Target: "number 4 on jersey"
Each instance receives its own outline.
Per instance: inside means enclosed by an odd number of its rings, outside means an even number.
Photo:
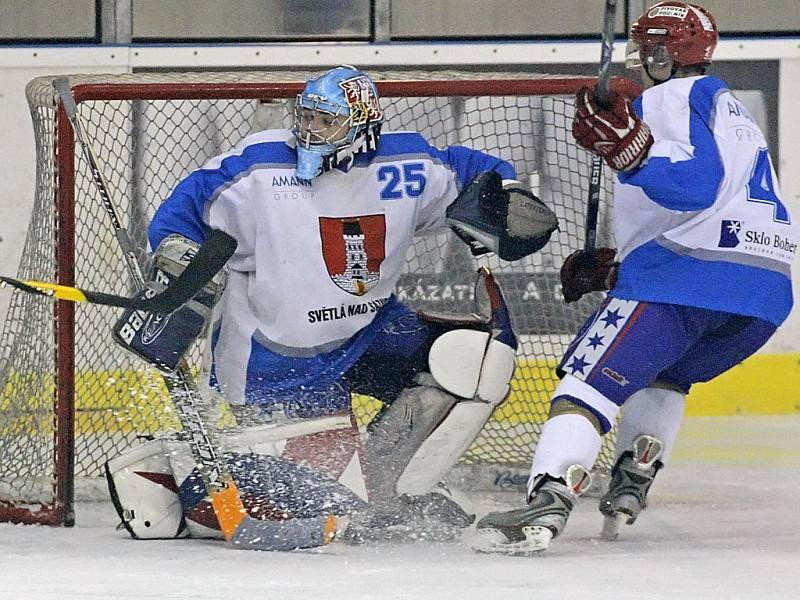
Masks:
[[[759,203],[769,204],[773,206],[773,221],[786,224],[790,224],[790,220],[787,209],[780,199],[776,192],[772,174],[773,170],[767,148],[759,148],[752,174],[748,183],[749,201]]]

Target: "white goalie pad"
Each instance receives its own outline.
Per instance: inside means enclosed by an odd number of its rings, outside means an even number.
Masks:
[[[462,401],[456,404],[444,420],[424,441],[414,454],[395,485],[398,494],[420,495],[428,493],[438,482],[442,481],[464,452],[470,446],[493,412],[494,407],[484,402],[470,401]]]
[[[458,329],[446,333],[437,338],[431,348],[429,355],[429,366],[431,374],[441,388],[460,398],[485,402],[494,407],[504,400],[509,390],[509,385],[515,369],[515,350],[503,343],[491,338],[488,332]]]
[[[168,443],[162,440],[151,440],[107,462],[105,468],[112,500],[124,526],[134,539],[160,539],[184,537],[188,534],[178,493],[178,488],[168,458],[170,450]]]
[[[432,376],[440,388],[459,399],[416,450],[398,480],[396,487],[398,493],[416,495],[427,493],[437,482],[441,481],[471,444],[490,417],[495,408],[507,397],[511,380],[516,366],[514,349],[490,336],[487,332],[458,329],[446,333],[435,340],[429,355],[429,367]]]
[[[197,479],[195,461],[186,442],[153,440],[126,452],[107,463],[109,486],[117,511],[130,534],[137,539],[158,539],[190,536],[197,538],[222,538],[213,510],[202,492],[190,510],[181,503],[180,491],[188,483],[189,496],[193,494],[189,478]],[[226,436],[220,440],[223,451],[236,455],[249,456],[256,455],[282,457],[286,462],[306,466],[304,473],[319,472],[321,480],[337,482],[365,501],[367,492],[358,452],[358,432],[346,414],[309,420],[290,421],[251,428]],[[269,502],[270,498],[253,498],[252,502]]]

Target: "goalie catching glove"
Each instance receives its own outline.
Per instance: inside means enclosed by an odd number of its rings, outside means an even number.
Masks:
[[[447,223],[459,237],[469,245],[473,255],[477,256],[489,252],[494,252],[503,260],[514,261],[538,251],[546,244],[559,225],[554,212],[532,193],[517,186],[520,182],[513,182],[504,188],[501,175],[495,171],[487,171],[474,178],[447,209],[446,214]]]
[[[613,93],[610,103],[610,108],[606,110],[601,107],[593,91],[589,87],[584,87],[577,93],[575,113],[572,128],[573,137],[580,146],[591,152],[600,156],[612,168],[618,171],[626,171],[636,168],[646,156],[654,141],[649,127],[636,114],[629,99],[619,94]]]
[[[133,308],[126,309],[113,328],[114,342],[162,370],[171,371],[176,368],[196,338],[202,332],[214,306],[224,290],[225,276],[221,269],[235,251],[236,241],[222,231],[214,230],[202,246],[182,236],[173,234],[164,239],[154,253],[149,281],[138,297]]]

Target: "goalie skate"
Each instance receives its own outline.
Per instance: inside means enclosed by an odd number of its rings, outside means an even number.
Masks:
[[[497,553],[518,556],[528,556],[545,550],[549,547],[551,540],[561,534],[577,497],[590,486],[591,477],[587,470],[578,465],[573,465],[568,471],[564,481],[546,476],[534,491],[534,494],[525,508],[504,512],[491,513],[477,523],[477,536],[472,548],[478,553]]]
[[[474,522],[476,516],[468,507],[467,499],[440,482],[432,491],[424,495],[402,495],[354,516],[344,533],[344,541],[353,545],[375,542],[453,541],[459,537],[464,529]]]
[[[646,496],[656,474],[663,464],[659,459],[663,451],[663,443],[656,438],[648,435],[640,435],[634,441],[632,450],[625,451],[620,457],[613,470],[608,492],[600,500],[599,509],[604,516],[604,520],[601,535],[604,540],[612,541],[617,538],[623,524],[633,525],[642,509],[646,508]]]

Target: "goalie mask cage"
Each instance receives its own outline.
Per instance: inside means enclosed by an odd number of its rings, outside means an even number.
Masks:
[[[557,380],[553,370],[569,340],[596,304],[596,297],[566,306],[561,299],[557,272],[566,255],[582,246],[590,157],[571,140],[574,92],[594,79],[531,74],[438,71],[372,72],[382,96],[386,130],[416,130],[438,147],[461,144],[511,160],[523,180],[559,215],[560,228],[540,253],[513,264],[489,256],[476,259],[448,231],[418,239],[408,255],[407,268],[397,287],[397,297],[411,307],[471,313],[476,267],[488,265],[503,286],[521,342],[512,392],[462,459],[464,465],[490,465],[496,474],[517,466],[526,471]],[[145,437],[173,433],[181,429],[160,376],[111,342],[110,328],[120,312],[116,309],[58,301],[14,291],[3,329],[0,373],[0,521],[72,525],[75,485],[106,498],[103,463]],[[70,80],[85,129],[131,238],[138,244],[142,261],[147,257],[146,229],[155,209],[182,177],[214,155],[230,150],[257,127],[290,127],[293,99],[310,73],[296,71],[72,76]],[[50,78],[37,78],[26,87],[36,138],[36,194],[18,276],[118,294],[134,292],[110,223]],[[376,400],[355,396],[353,406],[362,425],[377,411]],[[600,239],[607,238],[608,173],[604,174]],[[606,442],[599,463],[607,469],[612,461],[610,444]],[[304,191],[281,191],[301,203]]]

